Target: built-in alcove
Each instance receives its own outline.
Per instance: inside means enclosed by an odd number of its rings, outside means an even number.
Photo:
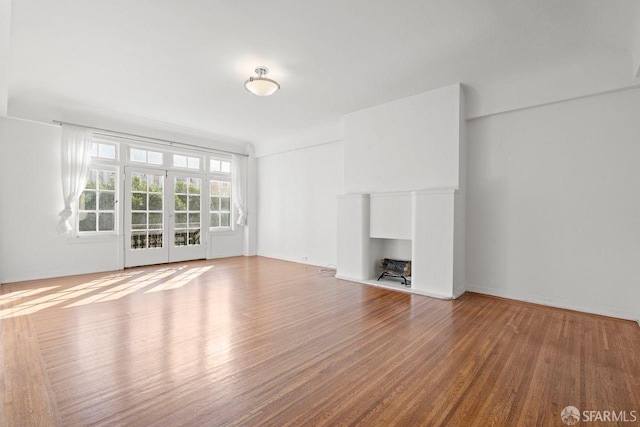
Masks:
[[[370,254],[372,263],[378,268],[380,261],[385,258],[396,260],[412,261],[412,244],[411,240],[405,239],[377,238],[370,238],[370,244],[372,249]],[[400,289],[406,289],[402,279],[393,277],[384,277],[378,280],[381,272],[377,270],[375,279],[378,285],[387,286]]]
[[[387,238],[380,239],[372,238],[372,244],[378,248],[379,253],[377,258],[387,258],[403,260],[411,260],[412,256],[412,244],[411,240],[401,239],[385,239]]]

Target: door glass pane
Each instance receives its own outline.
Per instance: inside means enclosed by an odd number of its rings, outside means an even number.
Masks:
[[[149,213],[149,218],[148,216],[149,224],[149,229],[162,229],[163,219],[163,213]]]
[[[132,178],[131,187],[132,191],[147,191],[147,174],[141,173],[134,173],[133,172],[131,180]]]
[[[188,244],[191,245],[199,245],[200,243],[200,230],[195,231],[191,230],[189,232],[189,239]]]
[[[200,214],[199,212],[197,213],[189,213],[189,219],[188,217],[189,222],[188,222],[190,230],[192,228],[200,228]]]
[[[152,193],[163,193],[163,184],[164,176],[160,175],[150,175],[149,178],[149,192]]]
[[[178,211],[186,211],[187,209],[187,196],[185,195],[180,195],[176,194],[175,197],[175,210]]]
[[[200,236],[201,220],[200,216],[201,200],[201,191],[202,179],[196,178],[176,177],[174,183],[175,198],[174,237],[174,245],[179,246],[200,245]]]
[[[148,207],[150,211],[162,211],[163,209],[163,195],[161,194],[149,194]]]
[[[176,213],[175,216],[175,227],[176,229],[181,228],[187,228],[187,214],[185,213]]]
[[[198,195],[195,196],[191,195],[188,198],[189,210],[192,211],[199,211],[200,209],[200,196]]]
[[[163,245],[163,227],[164,229],[163,197],[164,175],[160,174],[151,174],[134,172],[131,176],[131,249],[144,249],[161,248]]]
[[[132,226],[132,230],[135,230],[146,229],[147,219],[147,212],[143,213],[135,212],[131,214],[132,218],[131,222]]]
[[[145,193],[132,193],[131,198],[131,208],[133,211],[137,211],[141,210],[143,211],[147,210],[147,194]]]
[[[200,185],[201,179],[191,178],[189,180],[189,193],[192,194],[200,194]]]
[[[174,235],[174,245],[177,246],[186,246],[187,244],[187,234],[186,230],[180,230],[176,229]]]
[[[149,248],[162,248],[163,242],[163,236],[162,232],[149,232]]]
[[[145,249],[147,244],[147,237],[146,232],[142,231],[144,232],[136,231],[138,232],[132,232],[131,237],[131,249]]]

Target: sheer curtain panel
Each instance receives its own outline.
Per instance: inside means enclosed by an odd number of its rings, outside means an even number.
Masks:
[[[61,172],[64,203],[64,209],[59,213],[60,219],[57,229],[58,233],[63,234],[69,233],[72,229],[70,221],[73,216],[75,206],[86,185],[89,169],[91,157],[92,139],[92,130],[81,127],[63,124],[61,135]]]
[[[247,156],[233,155],[232,158],[232,181],[231,185],[232,193],[232,199],[235,206],[238,211],[238,218],[235,224],[243,226],[246,224],[246,220],[247,210],[246,206],[247,194]]]

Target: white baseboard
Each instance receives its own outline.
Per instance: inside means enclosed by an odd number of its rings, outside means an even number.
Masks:
[[[245,256],[244,253],[240,252],[230,252],[226,253],[221,253],[213,254],[209,257],[205,258],[209,260],[212,259],[217,259],[228,258],[232,257]]]
[[[611,307],[593,306],[587,306],[561,300],[529,294],[488,287],[467,284],[466,289],[467,291],[526,302],[558,308],[617,318],[628,320],[639,321],[640,317],[640,313],[636,313],[629,311],[616,309]]]
[[[463,295],[467,290],[466,287],[462,287],[461,289],[455,290],[454,291],[453,299],[456,299]]]
[[[424,291],[410,288],[411,287],[397,286],[390,285],[374,280],[366,280],[358,279],[340,275],[335,275],[337,279],[349,281],[371,286],[383,288],[391,290],[414,294],[426,296],[434,298],[446,300],[450,300],[458,298],[460,295],[451,297],[453,296]]]
[[[262,257],[276,259],[291,262],[307,265],[313,266],[322,267],[330,265],[335,265],[335,263],[327,263],[319,262],[316,260],[310,259],[312,260],[303,260],[299,257],[294,257],[285,255],[270,253],[260,252],[260,251],[256,254]]]
[[[108,266],[104,266],[97,269],[93,268],[76,268],[61,270],[42,271],[11,275],[3,278],[1,283],[10,283],[46,279],[68,276],[97,273],[102,273],[122,270],[122,268],[117,265],[112,265]]]

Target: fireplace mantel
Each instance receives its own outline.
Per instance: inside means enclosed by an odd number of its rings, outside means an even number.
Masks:
[[[411,241],[412,281],[410,292],[448,299],[456,298],[464,292],[464,198],[457,188],[434,188],[403,192],[348,195],[338,196],[338,278],[376,285],[376,267],[380,258],[384,258],[382,239],[402,239]]]

